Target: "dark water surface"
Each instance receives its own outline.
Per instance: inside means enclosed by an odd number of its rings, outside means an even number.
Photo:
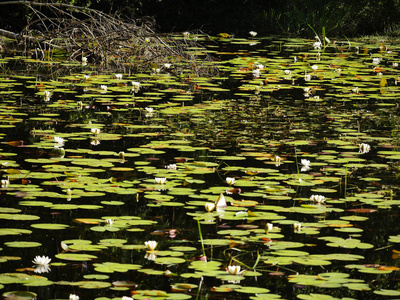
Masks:
[[[399,88],[397,84],[399,56],[397,46],[378,41],[333,41],[324,49],[314,49],[314,41],[298,39],[230,38],[213,40],[198,36],[204,48],[191,50],[212,55],[219,70],[219,76],[197,77],[192,73],[174,74],[174,67],[159,66],[161,71],[126,74],[119,80],[114,73],[100,73],[95,66],[82,66],[78,63],[43,62],[16,57],[2,58],[3,74],[0,79],[0,122],[2,184],[0,200],[0,282],[1,292],[28,291],[37,294],[37,299],[68,299],[70,294],[79,295],[80,299],[120,299],[124,296],[139,299],[381,299],[400,297],[398,278],[400,242],[399,203]],[[222,193],[229,206],[206,212],[205,203],[215,203]],[[40,269],[31,261],[37,256],[51,257],[49,268]],[[158,241],[155,251],[146,250],[145,241]],[[230,274],[228,267],[241,266],[239,275]],[[314,195],[325,196],[321,204],[309,199]],[[140,82],[139,92],[133,92],[133,82]],[[203,252],[197,219],[205,242]],[[157,183],[155,178],[167,178],[164,184]],[[236,179],[230,187],[226,177]]]

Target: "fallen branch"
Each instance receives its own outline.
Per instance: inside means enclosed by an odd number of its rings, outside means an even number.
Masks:
[[[62,3],[47,3],[24,1],[0,1],[0,5],[25,5],[33,12],[27,26],[19,33],[15,33],[0,28],[0,35],[15,40],[18,44],[23,46],[25,51],[32,47],[51,52],[53,48],[64,49],[69,55],[70,59],[79,61],[85,56],[91,61],[108,69],[118,69],[124,71],[128,69],[158,69],[169,63],[175,66],[174,72],[179,73],[185,69],[192,69],[197,73],[203,75],[215,73],[215,69],[201,66],[203,62],[186,50],[190,47],[200,47],[195,41],[189,38],[181,39],[174,38],[170,35],[161,35],[156,33],[154,29],[154,22],[147,20],[138,22],[131,20],[127,21],[111,15],[93,9]],[[205,62],[211,60],[207,55]],[[8,45],[2,43],[3,49]]]

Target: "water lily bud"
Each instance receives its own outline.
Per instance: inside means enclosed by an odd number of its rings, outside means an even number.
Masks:
[[[271,223],[267,223],[265,227],[266,234],[267,233],[269,233],[273,228],[273,224]]]
[[[301,223],[294,223],[293,226],[295,232],[299,232],[301,229],[301,225],[302,227]]]
[[[214,210],[215,206],[215,204],[213,203],[205,203],[205,210],[206,208],[207,212],[210,212]]]
[[[221,193],[218,198],[216,202],[216,207],[219,208],[223,208],[227,207],[226,199],[225,198],[223,194],[224,193]]]
[[[49,101],[50,101],[51,96],[51,92],[49,91],[44,91],[44,101],[48,102]]]
[[[236,180],[234,179],[236,178],[231,177],[227,177],[226,180],[227,184],[230,186],[234,184]]]

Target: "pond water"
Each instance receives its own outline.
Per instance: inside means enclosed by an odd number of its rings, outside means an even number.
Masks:
[[[201,59],[207,54],[214,56],[219,75],[202,77],[189,73],[175,74],[174,65],[139,74],[120,74],[101,72],[94,65],[56,61],[43,61],[15,56],[1,58],[2,74],[0,81],[1,195],[0,222],[0,288],[4,298],[15,296],[42,299],[68,299],[71,294],[87,299],[203,299],[381,299],[400,296],[399,276],[400,238],[399,205],[399,84],[399,46],[377,41],[333,41],[320,50],[313,40],[268,38],[213,38],[197,35],[201,47],[192,50]]]

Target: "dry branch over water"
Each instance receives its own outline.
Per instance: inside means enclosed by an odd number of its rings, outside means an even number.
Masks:
[[[178,39],[176,35],[160,34],[154,31],[154,20],[124,20],[117,16],[106,14],[98,10],[61,3],[45,3],[25,1],[9,1],[0,3],[0,5],[24,5],[30,9],[32,13],[27,25],[21,32],[17,33],[0,29],[0,36],[12,39],[14,43],[5,42],[4,38],[0,40],[0,46],[3,51],[13,49],[18,46],[26,53],[35,49],[35,53],[41,53],[43,58],[49,58],[54,52],[62,50],[69,59],[79,61],[84,57],[89,61],[97,64],[105,69],[119,70],[124,72],[140,70],[151,70],[155,71],[166,66],[172,65],[171,73],[180,74],[186,70],[190,70],[201,75],[213,74],[216,70],[208,65],[211,60],[209,56],[200,59],[188,51],[189,48],[200,47],[190,35],[181,36]]]

